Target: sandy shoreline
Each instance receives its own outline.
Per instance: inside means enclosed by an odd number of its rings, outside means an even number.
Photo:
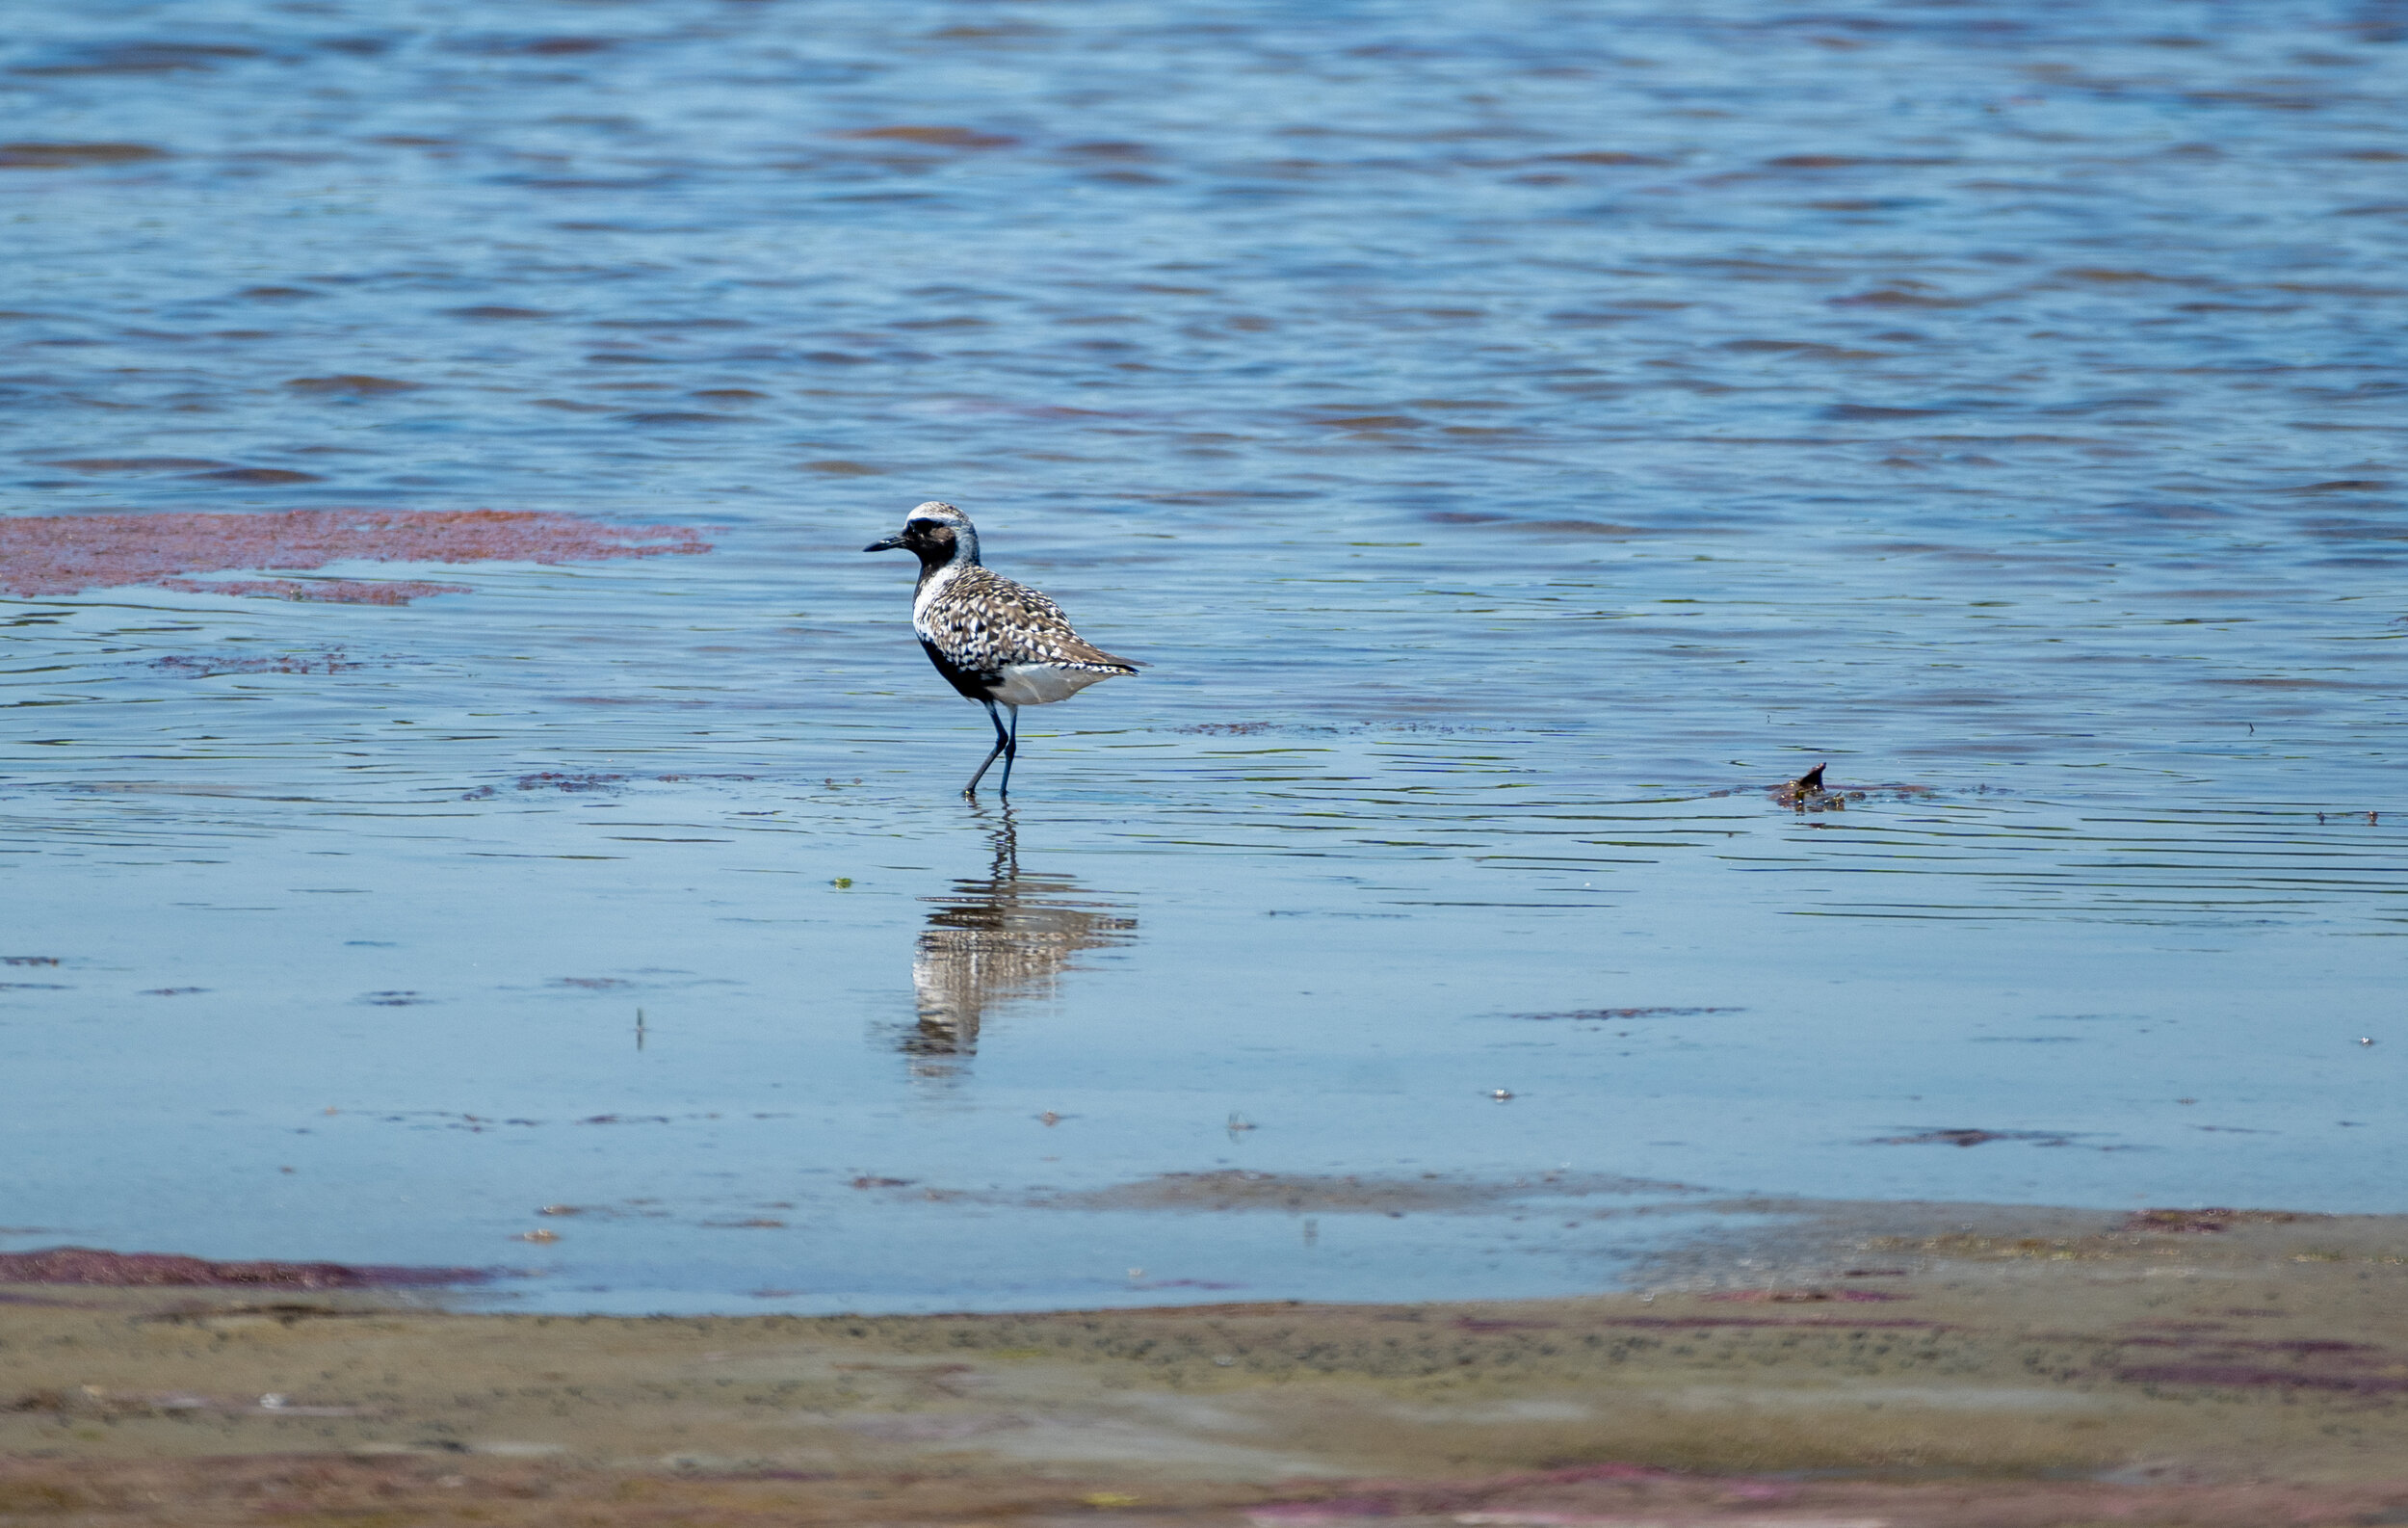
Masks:
[[[1270,1524],[1374,1518],[1476,1523],[2248,1523],[2400,1520],[2408,1504],[2408,1218],[2211,1211],[2106,1212],[1981,1206],[1746,1203],[1731,1233],[1651,1263],[1638,1291],[1569,1300],[1404,1305],[1226,1304],[1133,1311],[900,1318],[610,1318],[458,1314],[420,1295],[11,1285],[0,1297],[0,1521],[757,1522],[1139,1516]]]

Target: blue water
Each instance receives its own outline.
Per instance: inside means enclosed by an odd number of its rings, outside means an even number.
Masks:
[[[0,57],[7,512],[491,506],[702,527],[712,555],[564,566],[337,565],[327,574],[471,584],[399,610],[120,588],[0,610],[0,1243],[519,1267],[506,1299],[554,1309],[972,1308],[1274,1295],[1406,1299],[1599,1288],[1723,1193],[2401,1211],[2402,699],[2408,16],[2391,5],[1380,5],[499,3],[481,7],[194,2],[16,8]],[[930,496],[969,511],[998,569],[1048,589],[1095,641],[1154,667],[1027,716],[1012,813],[956,797],[987,736],[909,640],[907,565],[856,552]],[[1508,1186],[1480,1211],[1166,1212],[1063,1207],[1060,1194],[1227,1170]],[[1767,789],[1825,759],[1845,808],[1795,813]],[[1563,1168],[1628,1183],[1569,1198],[1508,1187]],[[1881,1144],[1950,1127],[2042,1133],[1976,1146]]]

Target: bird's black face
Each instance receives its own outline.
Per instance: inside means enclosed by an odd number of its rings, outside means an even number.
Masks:
[[[899,549],[912,550],[925,563],[940,564],[951,560],[955,551],[956,540],[954,529],[943,521],[928,518],[914,518],[898,534],[865,547],[864,552],[876,552]]]

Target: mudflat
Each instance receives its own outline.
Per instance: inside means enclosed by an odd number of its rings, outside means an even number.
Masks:
[[[2222,1210],[2086,1211],[1980,1206],[1732,1203],[1728,1235],[1657,1259],[1627,1292],[1566,1300],[1411,1305],[1224,1304],[1132,1311],[891,1318],[623,1318],[460,1314],[419,1293],[11,1285],[0,1298],[0,1522],[693,1523],[1113,1519],[1301,1524],[1357,1518],[1480,1524],[1750,1522],[1759,1524],[2328,1523],[2408,1519],[2408,1219]]]

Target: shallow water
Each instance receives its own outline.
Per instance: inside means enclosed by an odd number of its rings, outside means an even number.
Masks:
[[[546,509],[704,528],[711,556],[566,566],[337,564],[325,576],[435,577],[474,590],[388,610],[132,589],[6,603],[0,843],[10,874],[0,1045],[10,1249],[64,1241],[203,1253],[528,1267],[510,1299],[558,1308],[948,1308],[1274,1295],[1395,1298],[1595,1288],[1721,1192],[2402,1210],[2398,967],[2408,891],[2399,810],[2403,171],[2408,13],[2392,5],[1476,7],[628,2],[605,5],[117,4],[26,12],[0,56],[10,513],[380,505]],[[855,551],[934,495],[978,517],[994,566],[1055,593],[1095,641],[1155,666],[1028,717],[1013,812],[957,800],[986,734],[908,639],[908,566]],[[1389,1213],[1324,1185],[1289,1205],[1180,1215],[1060,1198],[1164,1173],[1226,1171],[1505,1186],[1479,1205]],[[1845,809],[1793,813],[1767,789],[1826,758]]]

